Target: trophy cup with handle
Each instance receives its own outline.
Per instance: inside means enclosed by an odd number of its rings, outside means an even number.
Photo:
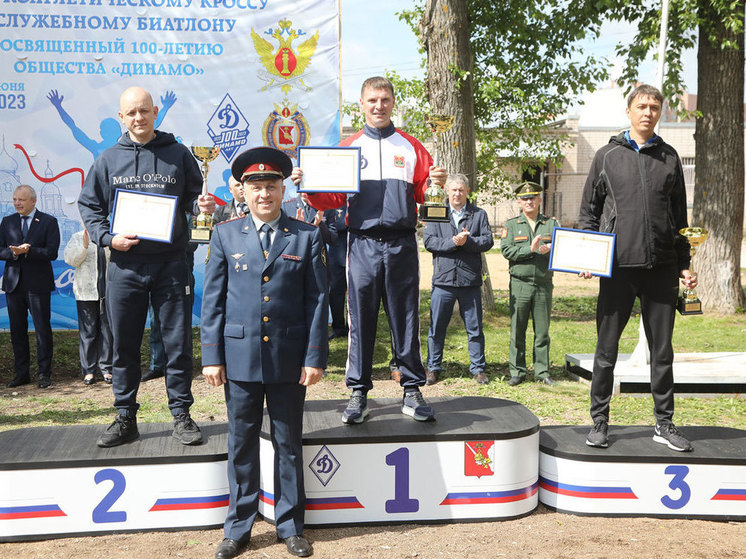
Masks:
[[[432,183],[424,193],[424,202],[420,207],[419,217],[422,222],[448,222],[449,220],[446,191],[443,188]],[[434,143],[434,159],[435,165],[438,165],[438,146],[440,134],[447,131],[452,127],[454,120],[454,116],[441,114],[432,114],[427,118],[426,122],[433,133]]]
[[[702,306],[695,289],[685,289],[683,293],[679,298],[677,307],[680,315],[691,315],[702,314]],[[697,248],[705,242],[708,236],[708,231],[699,227],[688,227],[679,230],[679,234],[687,238],[690,245],[690,254],[692,261]]]
[[[211,147],[203,146],[191,146],[191,151],[195,158],[202,162],[202,173],[203,177],[202,196],[208,195],[208,184],[209,162],[213,161],[219,154],[220,148],[215,146]],[[190,238],[191,242],[202,244],[206,244],[210,242],[213,223],[212,215],[201,212],[196,219],[195,225],[190,232]]]

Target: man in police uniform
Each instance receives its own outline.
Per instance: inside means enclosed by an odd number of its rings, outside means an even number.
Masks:
[[[543,187],[531,182],[525,182],[514,189],[521,211],[520,215],[507,221],[502,235],[501,250],[504,257],[509,260],[510,290],[511,334],[509,353],[509,365],[511,376],[508,385],[515,386],[524,381],[527,373],[525,350],[525,338],[529,317],[533,318],[534,336],[534,378],[549,385],[556,383],[549,377],[549,328],[552,293],[552,272],[548,270],[553,228],[560,226],[554,218],[547,218],[539,212]]]
[[[305,501],[302,454],[302,420],[306,387],[320,380],[327,361],[328,304],[324,244],[318,228],[288,217],[281,209],[285,188],[282,181],[291,173],[292,163],[285,154],[272,148],[261,147],[248,150],[239,156],[232,165],[233,176],[242,182],[250,214],[243,218],[224,222],[215,227],[211,242],[211,255],[206,266],[201,321],[203,375],[211,386],[224,386],[229,421],[228,472],[230,503],[224,528],[225,538],[218,547],[215,558],[224,559],[237,556],[248,542],[258,508],[260,481],[259,441],[265,397],[271,424],[270,434],[275,451],[274,474],[274,514],[277,534],[292,555],[304,557],[312,554],[311,544],[303,537]]]

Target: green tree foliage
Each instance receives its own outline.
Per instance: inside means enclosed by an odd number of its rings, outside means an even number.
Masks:
[[[601,24],[588,17],[593,13],[583,10],[567,10],[571,2],[552,0],[505,0],[501,2],[467,0],[469,21],[474,59],[473,77],[478,169],[480,174],[480,184],[500,184],[513,178],[505,176],[504,159],[511,159],[519,166],[530,166],[533,162],[550,160],[559,164],[562,157],[562,147],[567,138],[559,133],[547,133],[548,126],[568,111],[570,102],[585,90],[591,90],[607,76],[606,59],[584,55],[581,46],[582,39],[597,36]],[[402,12],[398,15],[416,31],[426,3],[419,1],[414,10]],[[462,69],[452,68],[457,75]]]

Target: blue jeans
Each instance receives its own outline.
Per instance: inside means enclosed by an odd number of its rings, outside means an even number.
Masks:
[[[455,302],[458,301],[460,314],[466,329],[468,340],[468,351],[470,359],[470,371],[473,376],[484,371],[486,366],[485,357],[485,341],[482,326],[482,315],[481,290],[479,286],[459,287],[433,286],[430,310],[430,325],[428,337],[428,353],[427,366],[430,371],[442,371],[443,349],[447,328],[451,318]]]

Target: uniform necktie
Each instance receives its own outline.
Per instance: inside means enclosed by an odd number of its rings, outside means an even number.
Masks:
[[[264,254],[265,259],[267,258],[270,250],[271,244],[271,238],[270,234],[272,230],[270,226],[265,223],[260,229],[260,231],[265,232],[261,243]]]
[[[25,239],[28,233],[28,220],[29,216],[28,215],[24,215],[23,217],[22,215],[22,237],[25,241]]]

